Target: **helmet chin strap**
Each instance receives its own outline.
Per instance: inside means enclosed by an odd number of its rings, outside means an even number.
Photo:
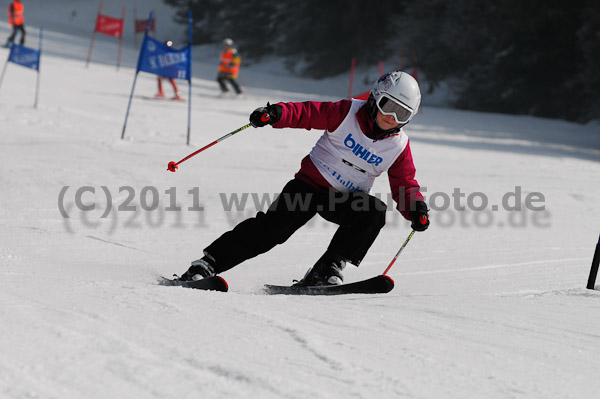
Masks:
[[[390,129],[386,130],[382,130],[379,126],[375,120],[374,126],[375,128],[374,135],[377,140],[383,139],[395,134],[397,134],[405,124],[398,125],[397,127]]]
[[[401,124],[400,124],[395,127],[391,129],[384,130],[378,125],[376,117],[374,119],[373,117],[374,131],[374,135],[377,140],[386,138],[392,135],[399,133],[402,127],[404,127],[408,122]]]

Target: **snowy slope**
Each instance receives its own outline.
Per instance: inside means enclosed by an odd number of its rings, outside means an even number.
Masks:
[[[301,276],[324,250],[335,228],[316,218],[285,244],[224,274],[231,291],[225,294],[159,286],[156,278],[183,272],[209,242],[256,210],[251,203],[242,211],[226,211],[224,200],[235,194],[273,195],[292,177],[321,132],[250,128],[182,164],[177,174],[166,172],[167,162],[179,160],[201,146],[247,123],[249,112],[268,101],[341,98],[345,93],[346,77],[316,82],[273,73],[273,65],[256,65],[242,72],[248,95],[244,100],[216,99],[214,48],[197,48],[192,99],[192,146],[185,146],[187,104],[143,99],[155,93],[155,78],[140,74],[125,140],[119,140],[137,57],[131,40],[127,41],[122,69],[115,70],[116,43],[98,36],[91,67],[84,67],[89,39],[85,24],[61,26],[60,12],[78,4],[78,16],[96,13],[97,3],[62,0],[48,14],[39,107],[34,110],[35,73],[10,64],[0,91],[0,397],[7,398],[406,398],[577,398],[598,396],[600,364],[600,293],[584,289],[598,233],[600,190],[600,140],[598,128],[536,118],[464,112],[428,107],[408,127],[420,182],[438,203],[429,231],[416,234],[390,273],[397,283],[391,294],[326,298],[265,296],[260,289],[263,283],[288,283]],[[387,224],[360,268],[347,267],[348,282],[381,274],[409,232],[409,224],[390,211]],[[524,196],[537,191],[544,196],[545,211],[489,211],[518,186]],[[467,206],[470,193],[484,193],[490,200],[485,211],[440,209],[444,193],[450,197],[456,188],[467,195],[456,205]],[[45,1],[27,1],[30,45],[36,47],[37,29]],[[83,205],[97,204],[95,211],[81,212],[75,204],[76,190],[88,186],[96,191],[83,193]],[[155,211],[142,211],[142,191],[151,205],[153,186],[161,202]],[[126,204],[129,191],[134,191],[136,212],[115,209]],[[106,0],[105,9],[109,15],[120,13],[120,2]],[[383,176],[373,190],[385,198],[389,189]],[[107,201],[102,187],[111,194],[114,208],[102,219]],[[165,211],[174,195],[182,211]],[[0,23],[0,35],[8,34],[8,24]],[[187,209],[202,204],[204,212]],[[61,216],[59,202],[70,217]],[[9,52],[0,48],[0,60]]]

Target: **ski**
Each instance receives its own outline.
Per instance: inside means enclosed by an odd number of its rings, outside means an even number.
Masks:
[[[295,285],[289,286],[265,285],[264,291],[268,294],[299,295],[333,295],[356,294],[382,294],[391,291],[394,287],[394,281],[389,277],[385,275],[379,275],[369,279],[346,284],[329,286],[299,286]]]
[[[222,277],[218,276],[214,276],[194,281],[186,281],[174,280],[168,279],[163,277],[159,282],[161,285],[174,286],[179,286],[187,288],[192,288],[202,290],[218,291],[223,292],[228,292],[228,284]]]

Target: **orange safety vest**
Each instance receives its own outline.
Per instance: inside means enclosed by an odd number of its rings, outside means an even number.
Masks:
[[[221,53],[221,62],[218,69],[220,71],[232,75],[232,78],[236,79],[239,72],[241,58],[236,49],[230,48]]]
[[[24,22],[24,7],[21,2],[13,1],[8,8],[8,20],[10,26],[17,25],[22,25]]]

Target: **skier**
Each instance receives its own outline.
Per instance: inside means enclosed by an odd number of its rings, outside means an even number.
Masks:
[[[186,281],[197,280],[219,274],[284,242],[317,213],[328,221],[340,225],[326,251],[297,285],[337,285],[343,282],[342,272],[347,262],[358,266],[385,223],[386,204],[375,197],[368,194],[376,177],[387,170],[393,199],[397,202],[397,208],[406,219],[412,221],[411,227],[417,231],[424,231],[429,227],[428,210],[415,177],[415,171],[408,138],[402,129],[416,114],[422,98],[417,81],[408,73],[397,71],[382,76],[374,83],[367,101],[347,99],[336,102],[313,102],[268,104],[251,112],[250,121],[255,128],[270,125],[275,128],[326,129],[308,156],[302,160],[300,169],[265,213],[259,211],[256,217],[245,220],[205,248],[203,257],[193,262],[180,279]]]
[[[8,21],[10,26],[12,26],[12,32],[5,44],[4,47],[10,47],[14,41],[15,38],[18,31],[21,31],[20,45],[24,45],[26,33],[24,27],[24,7],[20,0],[13,0],[8,8]]]
[[[243,97],[242,91],[237,81],[241,60],[237,50],[233,46],[233,40],[229,38],[223,39],[223,50],[220,57],[220,64],[218,68],[217,81],[221,90],[220,96],[222,97],[226,95],[229,91],[226,85],[226,81],[230,83],[239,98]]]
[[[181,101],[184,99],[179,91],[175,81],[173,78],[169,78],[162,76],[158,76],[157,79],[158,87],[158,91],[156,95],[154,96],[157,98],[164,98],[164,94],[162,86],[162,79],[169,79],[174,91],[174,95],[171,100],[177,100]],[[168,40],[164,42],[168,47],[172,47],[173,43],[172,41]]]

